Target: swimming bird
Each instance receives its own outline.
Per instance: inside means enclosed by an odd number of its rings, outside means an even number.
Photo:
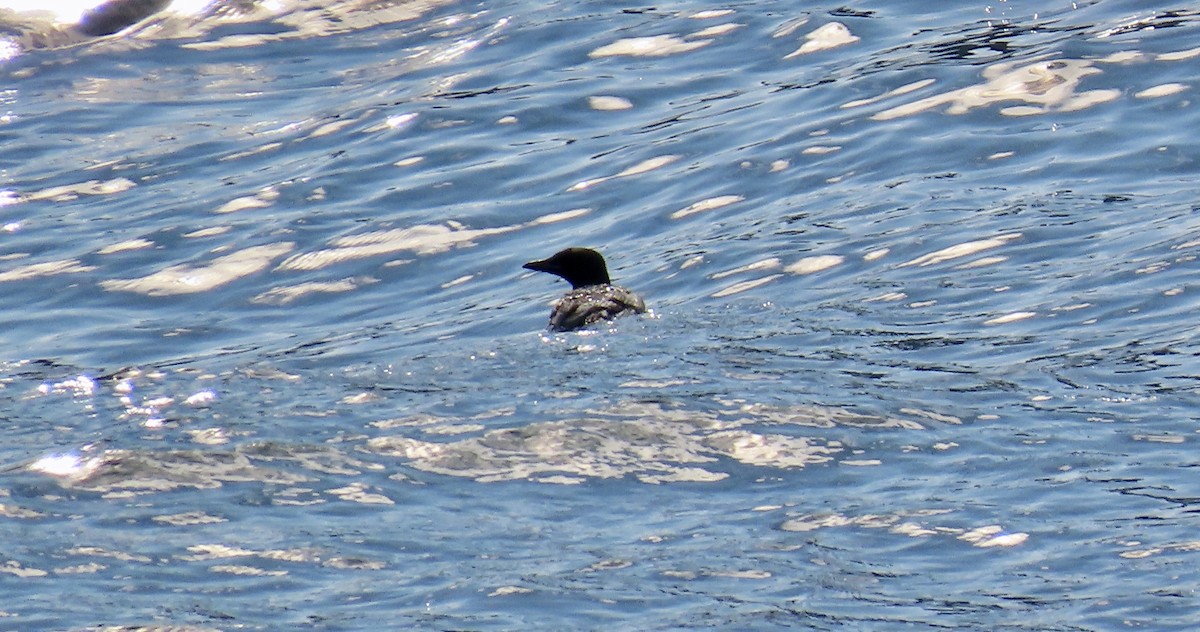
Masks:
[[[642,313],[646,311],[643,299],[628,289],[612,284],[604,258],[600,253],[591,249],[574,247],[562,250],[546,259],[524,263],[523,268],[557,275],[570,283],[573,289],[554,303],[549,322],[549,329],[556,331],[569,331],[631,313]]]
[[[172,0],[106,0],[96,4],[84,12],[77,25],[78,30],[86,35],[99,37],[113,34],[165,9],[171,4]]]

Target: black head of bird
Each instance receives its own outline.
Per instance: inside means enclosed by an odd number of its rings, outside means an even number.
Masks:
[[[574,289],[595,285],[607,284],[611,283],[604,258],[599,252],[588,248],[572,247],[560,251],[546,259],[525,263],[523,268],[554,274],[568,281]]]

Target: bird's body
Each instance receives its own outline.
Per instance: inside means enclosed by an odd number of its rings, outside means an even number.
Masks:
[[[612,284],[604,259],[597,251],[583,248],[567,248],[547,259],[526,263],[523,268],[555,274],[571,283],[572,290],[555,302],[549,321],[549,328],[556,331],[569,331],[612,319],[625,314],[646,312],[644,301],[632,291]]]
[[[641,313],[645,311],[645,305],[641,298],[627,289],[609,284],[603,284],[574,289],[554,303],[550,318],[549,328],[556,331],[568,331],[592,325],[598,322],[610,320],[626,313]]]

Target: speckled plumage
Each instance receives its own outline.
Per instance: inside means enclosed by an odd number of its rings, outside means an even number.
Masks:
[[[627,313],[641,313],[645,311],[644,301],[628,289],[608,284],[601,284],[572,290],[555,303],[550,317],[549,328],[556,331],[568,331],[591,325],[601,321],[607,321]]]
[[[524,268],[557,275],[571,283],[573,289],[555,303],[550,317],[549,328],[556,331],[569,331],[612,319],[625,314],[646,312],[644,301],[638,295],[627,289],[612,284],[603,257],[596,251],[583,248],[567,248],[547,259],[525,263]]]

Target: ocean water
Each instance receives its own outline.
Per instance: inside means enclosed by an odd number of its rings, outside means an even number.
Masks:
[[[328,2],[291,1],[162,14],[109,38],[85,39],[39,15],[0,13],[0,272],[0,590],[0,630],[718,629],[909,630],[1194,630],[1200,610],[1197,308],[1200,7],[1123,1],[804,4],[766,0],[734,3]],[[566,284],[520,266],[574,244],[602,250],[617,281],[643,294],[653,313],[575,334],[544,331],[550,304]]]

